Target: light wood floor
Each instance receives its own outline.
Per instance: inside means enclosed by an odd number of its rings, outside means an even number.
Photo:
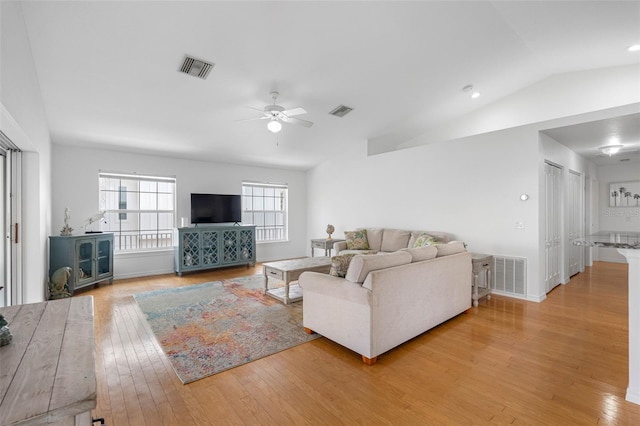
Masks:
[[[245,267],[179,276],[169,275],[116,281],[81,293],[94,296],[98,390],[98,404],[92,416],[106,418],[106,425],[225,425],[229,424],[274,425],[320,425],[515,424],[553,425],[594,424],[640,425],[640,406],[625,401],[628,363],[627,320],[627,264],[598,263],[563,286],[556,287],[542,304],[496,296],[461,315],[379,357],[376,366],[364,366],[359,355],[324,338],[319,339],[187,385],[180,383],[132,298],[132,294],[153,289],[187,285],[262,272],[259,264],[254,270]]]

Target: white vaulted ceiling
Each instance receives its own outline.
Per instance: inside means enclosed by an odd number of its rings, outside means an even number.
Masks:
[[[53,143],[92,146],[179,157],[307,169],[369,139],[404,128],[421,129],[461,116],[558,73],[638,63],[640,56],[626,52],[626,46],[640,42],[640,2],[411,2],[321,1],[317,2],[121,1],[28,1],[22,7]],[[304,107],[309,113],[300,117],[315,123],[311,128],[287,126],[276,136],[268,132],[264,121],[236,122],[257,115],[245,106],[260,108],[269,103],[272,89],[280,92],[279,104],[287,108]],[[205,81],[177,72],[186,54],[216,64]],[[330,116],[328,112],[341,103],[355,109],[342,119]],[[472,83],[482,96],[472,101],[461,87]]]

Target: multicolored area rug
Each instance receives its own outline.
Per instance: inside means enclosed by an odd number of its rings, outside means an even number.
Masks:
[[[247,277],[176,288],[152,291],[133,295],[144,314],[160,345],[170,360],[180,380],[185,384],[284,350],[319,337],[305,333],[302,324],[302,302],[285,305],[263,293],[264,275],[255,275]]]

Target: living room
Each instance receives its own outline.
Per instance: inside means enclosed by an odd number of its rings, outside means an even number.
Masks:
[[[261,135],[255,146],[257,160],[239,162],[220,154],[219,159],[188,152],[190,143],[173,129],[163,137],[161,129],[146,130],[149,138],[135,148],[135,137],[122,134],[119,142],[82,132],[89,127],[102,128],[99,112],[79,130],[65,127],[72,114],[50,110],[49,100],[56,85],[41,86],[49,79],[37,65],[60,53],[32,33],[33,27],[48,21],[38,3],[2,2],[1,130],[22,149],[22,214],[21,239],[24,267],[21,303],[44,301],[48,272],[48,236],[60,234],[66,208],[71,209],[71,226],[79,232],[85,219],[98,211],[98,172],[103,170],[177,177],[176,224],[181,217],[189,217],[189,193],[239,193],[243,181],[287,183],[289,192],[288,241],[258,245],[257,260],[262,262],[310,255],[309,239],[323,237],[327,222],[336,226],[335,238],[361,225],[446,231],[465,241],[471,251],[523,258],[527,261],[525,300],[542,303],[548,295],[544,285],[544,178],[542,170],[545,159],[581,174],[593,184],[600,199],[590,206],[595,230],[604,229],[600,224],[618,225],[630,231],[638,228],[638,218],[605,217],[608,182],[640,181],[637,162],[599,166],[542,133],[546,130],[640,113],[638,53],[626,52],[626,47],[640,40],[626,40],[620,47],[625,59],[597,60],[572,69],[548,69],[544,78],[533,79],[479,107],[463,106],[464,113],[428,123],[404,135],[393,120],[376,127],[353,131],[351,140],[330,144],[304,139],[304,134],[321,127],[320,111],[312,111],[304,98],[285,90],[297,82],[281,81],[281,103],[290,107],[287,95],[309,110],[309,119],[317,120],[311,129],[284,127],[278,141],[260,121],[249,135]],[[115,256],[115,280],[173,272],[173,251]],[[230,122],[250,116],[236,111],[246,104],[256,107],[269,103],[270,79],[283,77],[268,74],[237,102],[235,112],[222,114]],[[391,84],[383,86],[377,99],[381,109],[404,109],[402,98],[392,98]],[[306,149],[324,161],[310,165],[303,160],[280,166],[275,158],[301,156]],[[99,109],[99,99],[86,99],[75,93],[69,100],[81,109]],[[482,90],[481,82],[465,74],[451,91],[471,102],[461,88],[470,82]],[[624,15],[632,24],[638,21],[631,2],[611,15]],[[221,111],[213,110],[184,119],[185,129],[197,118],[204,121]],[[136,112],[124,107],[112,115],[135,122]],[[180,46],[181,52],[171,52],[180,61],[191,47]],[[324,121],[339,133],[347,124]],[[417,103],[429,103],[428,89]],[[365,106],[353,104],[355,117]],[[287,139],[287,131],[296,135],[297,140]],[[375,92],[375,87],[358,88],[362,91]],[[257,123],[230,123],[237,127]],[[485,91],[478,100],[493,96]],[[136,101],[134,94],[122,102]],[[51,21],[64,22],[59,15]],[[351,101],[335,98],[334,103]],[[113,127],[103,131],[111,136]],[[163,120],[173,120],[169,112]],[[609,33],[600,28],[595,34]],[[118,121],[105,116],[105,122]],[[527,193],[527,202],[519,198]]]

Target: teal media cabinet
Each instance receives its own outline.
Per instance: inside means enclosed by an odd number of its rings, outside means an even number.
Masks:
[[[185,272],[217,268],[243,264],[256,266],[256,248],[255,225],[208,225],[204,226],[178,228],[178,244],[175,254],[175,273],[180,276]]]
[[[74,236],[49,236],[49,279],[58,268],[69,267],[73,270],[68,280],[69,291],[72,295],[76,289],[91,285],[107,280],[113,282],[113,250],[114,235],[110,233],[93,233]]]

